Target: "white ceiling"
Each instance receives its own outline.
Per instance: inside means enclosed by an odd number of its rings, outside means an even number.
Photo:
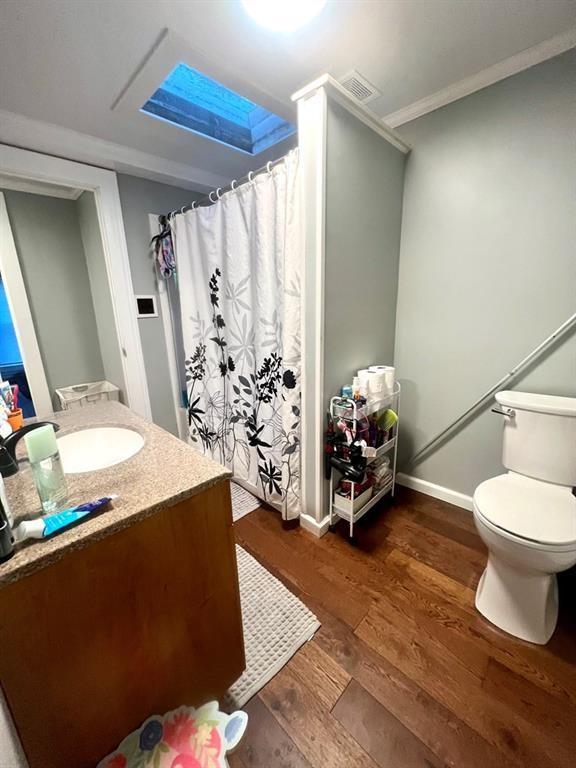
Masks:
[[[264,153],[255,159],[142,114],[111,110],[114,101],[141,64],[165,27],[174,30],[189,43],[280,101],[289,104],[291,93],[325,71],[337,77],[355,68],[382,91],[382,97],[370,103],[370,108],[383,117],[576,25],[576,0],[333,0],[309,26],[292,34],[279,34],[259,28],[245,13],[239,0],[2,0],[0,7],[0,109],[65,127],[225,178],[236,177],[269,159]]]

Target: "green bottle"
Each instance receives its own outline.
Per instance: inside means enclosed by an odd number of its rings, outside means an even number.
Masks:
[[[54,428],[50,425],[45,425],[34,430],[25,435],[24,439],[29,457],[32,473],[44,513],[51,514],[66,506],[68,493],[61,460],[59,453]]]

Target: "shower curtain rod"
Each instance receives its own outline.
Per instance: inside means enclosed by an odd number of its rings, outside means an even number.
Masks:
[[[234,190],[239,186],[253,180],[253,176],[266,172],[271,172],[272,168],[284,162],[288,154],[276,160],[270,161],[265,165],[249,173],[237,180],[235,179],[224,187],[220,187],[203,196],[198,200],[186,205],[167,214],[159,217],[160,222],[163,220],[168,221],[176,215],[181,214],[200,206],[205,207],[216,203],[224,193]]]

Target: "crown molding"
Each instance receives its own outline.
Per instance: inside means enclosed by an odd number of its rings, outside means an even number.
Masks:
[[[394,128],[411,121],[482,89],[563,53],[576,46],[576,26],[569,30],[524,50],[473,75],[457,82],[401,109],[387,115],[381,119],[385,124]]]
[[[292,95],[291,100],[296,102],[308,98],[322,88],[328,97],[339,104],[386,140],[404,153],[410,152],[411,147],[404,139],[381,120],[376,114],[366,107],[329,74],[324,74],[299,90]]]
[[[200,169],[190,165],[173,161],[105,140],[56,125],[33,119],[16,113],[0,110],[0,142],[12,146],[79,162],[168,184],[174,185],[195,191],[208,191],[228,183],[228,179],[220,175]]]

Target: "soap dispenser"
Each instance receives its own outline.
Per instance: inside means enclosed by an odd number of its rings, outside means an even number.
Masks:
[[[45,514],[51,514],[64,506],[67,499],[67,488],[53,425],[47,424],[32,431],[24,437],[33,476],[43,509]]]

